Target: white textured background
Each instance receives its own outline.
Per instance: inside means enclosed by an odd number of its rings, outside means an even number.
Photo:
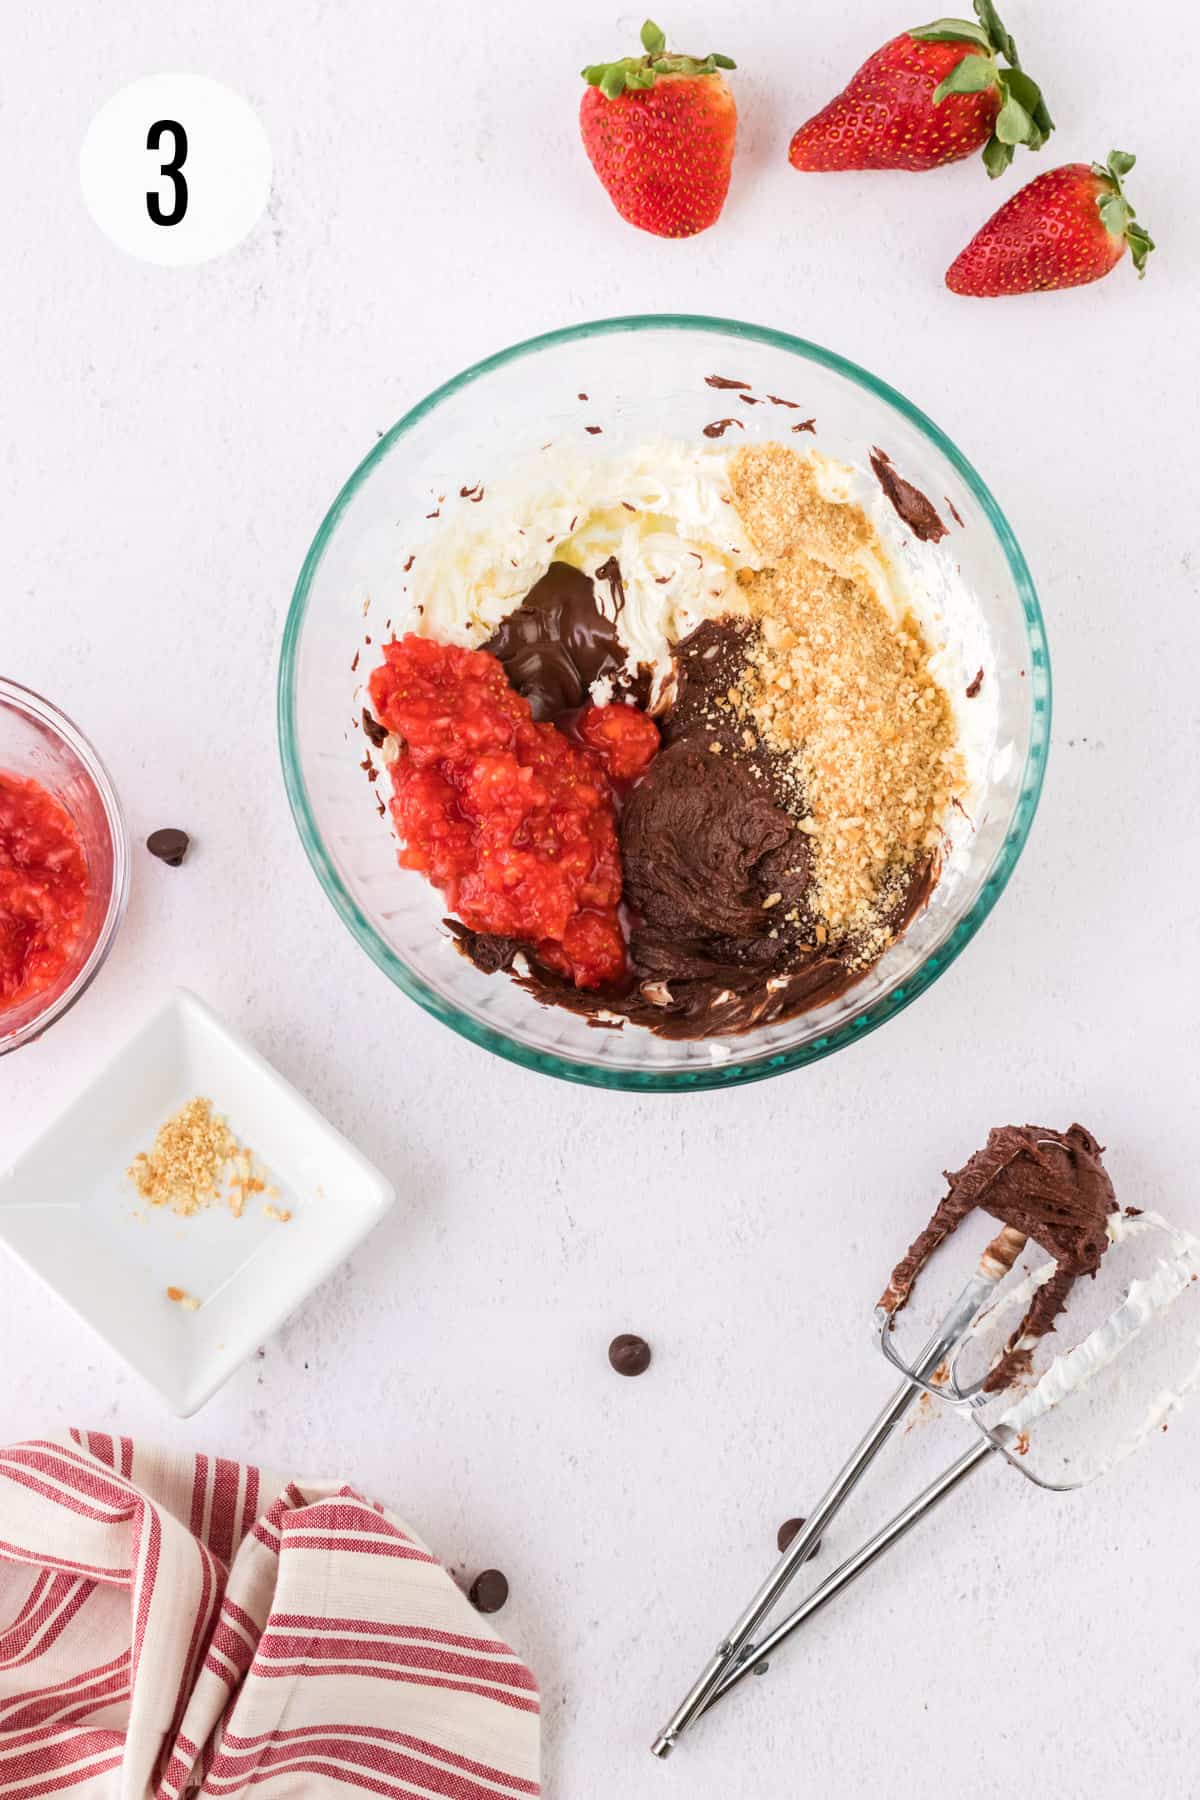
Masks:
[[[640,18],[572,0],[513,0],[505,7],[329,0],[32,6],[7,8],[0,127],[5,189],[0,666],[75,714],[113,769],[136,840],[163,823],[188,827],[196,849],[178,872],[136,851],[133,902],[116,952],[86,1001],[43,1042],[0,1065],[0,1149],[19,1151],[119,1041],[131,1014],[172,983],[192,984],[398,1181],[401,1201],[377,1236],[201,1415],[184,1427],[14,1264],[0,1268],[0,1440],[78,1421],[352,1478],[398,1504],[452,1566],[502,1565],[513,1583],[503,1626],[544,1683],[547,1792],[573,1800],[945,1794],[1190,1795],[1197,1791],[1200,1423],[1185,1420],[1107,1484],[1064,1500],[994,1469],[819,1621],[757,1691],[733,1700],[664,1768],[646,1755],[653,1729],[772,1558],[775,1526],[816,1494],[888,1387],[865,1324],[893,1253],[991,1123],[1083,1119],[1106,1140],[1120,1198],[1200,1223],[1196,1183],[1198,626],[1195,175],[1186,155],[1198,60],[1182,4],[1009,0],[1008,19],[1060,122],[1041,163],[1138,151],[1131,192],[1162,246],[1140,288],[1127,267],[1079,294],[970,304],[943,291],[941,270],[1017,176],[991,187],[974,163],[924,177],[798,177],[784,163],[788,135],[904,17],[880,1],[756,11],[693,0],[664,20],[689,48],[735,54],[742,143],[724,219],[700,240],[666,244],[626,229],[592,181],[575,134],[580,64],[631,47]],[[328,501],[379,431],[432,386],[474,358],[545,327],[650,308],[704,310],[781,326],[843,351],[898,385],[948,429],[992,485],[1027,551],[1047,614],[1058,696],[1049,784],[1023,864],[983,935],[930,993],[881,1032],[812,1070],[722,1095],[635,1099],[553,1084],[483,1055],[423,1016],[357,950],[316,887],[285,809],[272,725],[276,649],[294,576]],[[126,80],[161,68],[211,74],[244,91],[267,124],[276,160],[270,211],[238,251],[198,271],[146,268],[101,237],[77,197],[77,147],[93,110]],[[651,1337],[657,1361],[637,1383],[609,1374],[604,1348],[622,1328]],[[899,1445],[871,1495],[876,1513],[911,1483]],[[821,1562],[854,1541],[845,1522]]]

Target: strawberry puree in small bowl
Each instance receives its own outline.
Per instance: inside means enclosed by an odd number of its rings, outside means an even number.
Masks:
[[[75,826],[66,811],[39,782],[0,771],[0,1011],[10,1011],[53,987],[69,963],[83,927],[88,891],[87,865]]]
[[[108,953],[124,912],[128,889],[129,861],[125,828],[115,791],[93,748],[71,722],[40,696],[0,677],[0,1055],[33,1040],[65,1013],[88,987]]]

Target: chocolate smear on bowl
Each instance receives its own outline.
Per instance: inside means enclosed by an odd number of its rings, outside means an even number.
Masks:
[[[381,748],[387,740],[388,732],[374,717],[367,708],[363,706],[361,718],[363,732],[375,748]]]
[[[756,397],[749,393],[743,392],[739,392],[736,397],[739,402],[748,405],[757,405],[762,403],[760,398]]]
[[[179,867],[186,857],[190,843],[189,833],[177,828],[160,828],[151,833],[146,841],[146,847],[152,856],[172,867]]]
[[[614,621],[619,618],[625,607],[626,597],[620,565],[616,556],[612,555],[593,572],[595,580],[607,583],[610,588]]]
[[[949,496],[945,496],[946,504],[951,515],[954,520],[960,527],[965,529],[965,522],[952,501]]]
[[[791,428],[793,433],[810,433],[815,435],[816,431],[816,424],[815,417],[794,424]]]
[[[468,1600],[475,1610],[483,1614],[493,1614],[502,1609],[509,1596],[509,1582],[501,1570],[487,1569],[477,1575],[468,1589]]]
[[[704,378],[705,384],[714,389],[729,390],[749,390],[752,385],[743,381],[727,378],[717,375],[711,375]]]
[[[490,975],[511,969],[515,958],[525,947],[520,940],[506,936],[473,931],[461,921],[447,916],[442,921],[462,952],[482,974]]]
[[[616,1373],[626,1377],[640,1376],[651,1366],[652,1354],[650,1346],[644,1338],[635,1334],[626,1333],[616,1336],[609,1345],[608,1358],[611,1366]]]
[[[948,535],[948,529],[927,497],[897,472],[886,454],[876,446],[870,453],[871,466],[887,499],[897,514],[919,540],[926,542],[937,542]]]
[[[552,720],[588,705],[591,684],[606,677],[618,684],[627,674],[626,651],[618,636],[615,618],[607,615],[597,599],[593,579],[568,563],[554,560],[520,605],[508,615],[481,648],[500,659],[513,687],[528,700],[535,720]],[[611,584],[616,612],[625,601],[616,558],[610,558],[596,574]]]
[[[949,1189],[930,1221],[895,1268],[878,1306],[892,1317],[906,1305],[919,1274],[934,1253],[972,1211],[980,1209],[1020,1235],[1037,1243],[1055,1261],[1054,1273],[1037,1290],[1028,1309],[984,1383],[984,1392],[998,1392],[1030,1371],[1035,1341],[1053,1329],[1077,1278],[1095,1274],[1108,1247],[1107,1219],[1118,1207],[1102,1158],[1102,1147],[1088,1130],[1073,1123],[1065,1133],[1034,1125],[995,1127],[985,1143],[958,1172],[945,1174]]]
[[[776,395],[768,394],[766,397],[771,404],[794,410],[799,410],[800,403],[797,403]]]
[[[965,690],[965,697],[972,699],[976,697],[981,690],[984,679],[984,671],[981,666]]]
[[[720,438],[732,426],[744,430],[744,423],[739,419],[730,417],[713,421],[702,428],[703,435],[710,438]]]

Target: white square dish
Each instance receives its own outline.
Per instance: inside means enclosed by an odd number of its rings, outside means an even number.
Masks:
[[[254,1050],[189,991],[176,990],[33,1146],[0,1179],[0,1239],[184,1417],[196,1411],[372,1229],[395,1199],[393,1186]],[[252,1195],[239,1218],[219,1202],[188,1217],[144,1202],[126,1172],[136,1153],[150,1149],[160,1126],[195,1095],[207,1097],[278,1193]],[[200,1301],[194,1311],[167,1297],[171,1286]],[[292,1216],[285,1222],[269,1216],[267,1205]]]

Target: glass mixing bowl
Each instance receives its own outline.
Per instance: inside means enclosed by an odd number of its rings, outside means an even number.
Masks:
[[[326,894],[361,946],[406,994],[471,1041],[535,1070],[578,1081],[641,1091],[707,1088],[766,1077],[822,1058],[889,1019],[926,989],[972,939],[1002,892],[1026,840],[1040,793],[1048,742],[1052,686],[1042,618],[1025,559],[1000,508],[975,470],[937,427],[897,391],[833,352],[771,329],[715,318],[670,315],[617,318],[560,330],[514,346],[469,368],[425,398],[387,433],[352,474],[321,525],[300,573],[285,630],[278,683],[278,721],[285,783],[302,842]],[[497,478],[519,458],[564,450],[577,457],[660,436],[700,443],[703,426],[730,412],[741,415],[736,443],[775,437],[865,468],[874,445],[955,524],[937,548],[916,543],[889,509],[878,519],[893,563],[924,581],[959,580],[973,593],[984,641],[991,745],[970,835],[950,856],[929,904],[895,945],[843,997],[790,1020],[719,1040],[671,1043],[643,1029],[599,1030],[563,1010],[543,1007],[506,977],[482,975],[455,950],[442,923],[445,905],[420,875],[398,869],[395,841],[361,766],[367,746],[358,726],[367,675],[403,598],[404,563],[414,544],[442,528],[463,487]],[[713,372],[799,404],[799,413],[766,403],[742,408],[704,382]],[[816,435],[789,436],[792,425],[812,415]]]
[[[130,863],[127,834],[119,801],[104,765],[78,728],[41,695],[0,677],[0,771],[36,780],[65,808],[74,823],[87,864],[88,890],[83,926],[68,963],[54,983],[19,1006],[0,1010],[0,1056],[36,1039],[71,1008],[89,986],[108,955],[125,911],[128,896]]]

